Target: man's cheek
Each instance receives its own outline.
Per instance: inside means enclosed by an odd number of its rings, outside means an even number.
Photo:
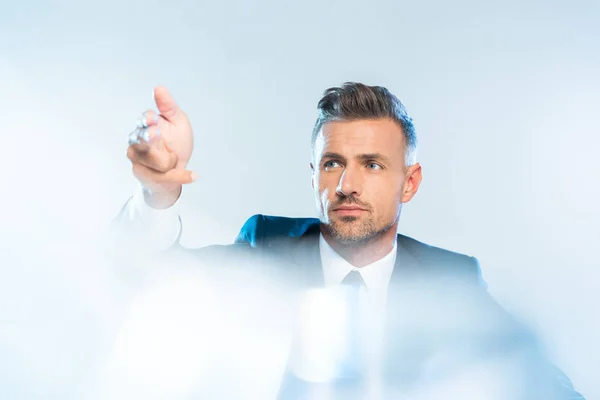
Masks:
[[[326,209],[329,202],[328,197],[328,191],[329,190],[320,188],[319,191],[319,196],[320,202],[323,208]]]

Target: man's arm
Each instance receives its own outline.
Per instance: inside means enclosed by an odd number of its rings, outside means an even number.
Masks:
[[[186,115],[179,107],[165,87],[157,87],[154,91],[154,98],[158,112],[146,111],[137,122],[137,128],[129,136],[129,145],[126,156],[131,160],[133,174],[140,183],[133,197],[129,199],[113,222],[113,231],[119,247],[127,249],[140,249],[147,251],[164,250],[178,243],[182,228],[178,205],[183,185],[193,182],[196,178],[195,173],[186,169],[193,150],[193,134],[191,125]]]

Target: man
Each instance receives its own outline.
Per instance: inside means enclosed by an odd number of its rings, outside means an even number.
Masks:
[[[333,393],[340,398],[376,398],[396,398],[401,393],[418,397],[424,387],[443,387],[462,372],[491,359],[497,368],[492,379],[511,381],[491,391],[501,398],[579,398],[568,379],[544,361],[530,334],[499,307],[487,293],[476,258],[429,246],[397,233],[402,205],[415,197],[422,179],[421,166],[416,161],[417,138],[412,121],[401,102],[385,88],[347,82],[342,86],[326,90],[318,105],[319,113],[312,135],[312,181],[319,219],[254,216],[245,223],[234,245],[216,250],[224,258],[239,251],[265,255],[304,288],[346,288],[344,296],[347,314],[345,330],[321,347],[342,360],[325,379],[314,371],[325,362],[312,352],[305,329],[296,337],[280,392],[280,398],[310,398],[318,393]],[[133,165],[133,172],[143,187],[124,207],[119,220],[152,247],[164,248],[176,246],[182,229],[176,207],[183,186],[199,179],[195,173],[185,169],[192,153],[193,143],[192,128],[186,116],[165,88],[159,86],[154,93],[159,114],[146,112],[131,135],[127,154]],[[335,311],[323,320],[327,326],[317,335],[320,342],[332,329]],[[313,309],[299,317],[304,325],[317,312]],[[327,297],[319,297],[318,308],[328,302]],[[214,251],[201,250],[198,254],[205,258]],[[526,384],[513,384],[522,379]]]

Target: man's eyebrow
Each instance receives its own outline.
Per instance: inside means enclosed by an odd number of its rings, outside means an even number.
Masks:
[[[371,160],[380,161],[384,163],[389,163],[390,161],[388,157],[380,153],[367,153],[365,154],[361,154],[355,157],[357,159],[361,161],[366,161]],[[333,152],[324,152],[320,159],[337,159],[343,161],[347,159],[340,154]]]
[[[331,152],[326,152],[322,154],[321,158],[323,159],[327,158],[328,159],[336,159],[345,160],[345,157],[337,153]]]
[[[384,155],[380,153],[370,153],[366,154],[362,154],[356,157],[359,159],[363,161],[372,160],[381,161],[387,163],[389,163],[389,158]]]

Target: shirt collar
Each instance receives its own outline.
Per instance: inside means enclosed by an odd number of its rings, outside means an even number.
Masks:
[[[395,242],[392,250],[382,258],[366,266],[359,268],[353,266],[336,252],[326,241],[321,233],[319,240],[319,248],[325,283],[327,287],[339,285],[348,273],[354,270],[358,271],[363,279],[367,288],[369,291],[386,290],[389,284],[396,259],[397,247]]]

